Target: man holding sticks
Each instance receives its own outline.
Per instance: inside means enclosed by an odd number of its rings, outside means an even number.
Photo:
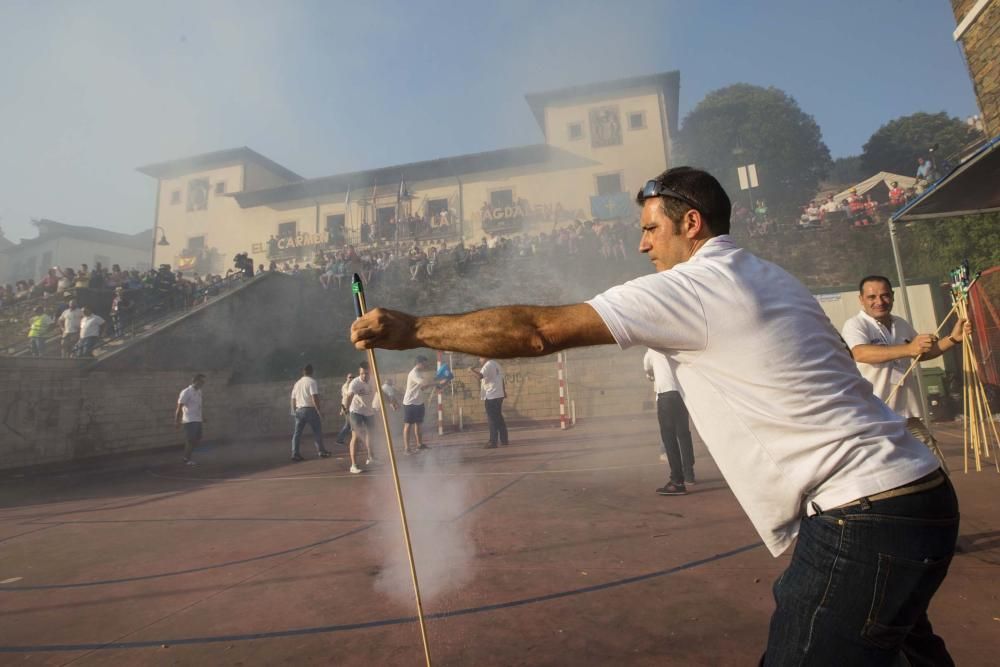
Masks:
[[[642,234],[639,250],[649,256],[658,271],[613,288],[585,303],[555,307],[507,306],[454,315],[417,317],[384,309],[371,310],[354,322],[350,336],[357,349],[446,349],[492,358],[547,355],[566,348],[617,343],[622,348],[641,344],[665,353],[675,365],[682,394],[697,428],[730,487],[775,557],[798,539],[790,565],[774,587],[776,604],[763,665],[889,665],[904,652],[914,664],[952,664],[942,640],[933,634],[925,609],[948,570],[958,532],[958,499],[934,456],[906,431],[904,422],[871,393],[835,330],[811,294],[787,272],[736,246],[729,236],[730,200],[716,179],[704,171],[680,166],[649,180],[637,196]]]
[[[934,437],[921,419],[919,388],[914,369],[918,362],[937,358],[950,348],[962,343],[972,327],[965,319],[958,318],[947,338],[939,339],[937,334],[918,334],[908,321],[892,314],[894,295],[889,279],[883,276],[871,275],[860,280],[859,291],[860,312],[845,322],[842,328],[842,337],[848,346],[862,376],[871,383],[875,394],[895,412],[906,419],[907,430],[936,454],[944,467],[944,461]]]

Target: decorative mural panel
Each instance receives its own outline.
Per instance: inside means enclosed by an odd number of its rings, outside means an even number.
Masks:
[[[622,133],[619,110],[617,106],[604,106],[590,109],[589,112],[591,144],[595,148],[618,145],[622,145]]]
[[[187,211],[195,211],[207,209],[208,198],[209,194],[209,180],[206,178],[193,179],[188,182],[187,203]]]

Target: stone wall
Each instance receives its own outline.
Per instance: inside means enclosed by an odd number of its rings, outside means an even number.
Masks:
[[[183,439],[172,423],[177,394],[190,382],[191,371],[103,369],[84,362],[69,365],[61,360],[0,358],[0,470],[172,447],[180,448]],[[576,402],[578,419],[616,417],[654,412],[652,385],[644,378],[641,361],[643,350],[620,351],[612,347],[568,351],[567,366],[569,397]],[[238,383],[228,371],[209,372],[204,392],[206,441],[223,442],[290,434],[289,393],[294,377],[282,382]],[[508,394],[503,410],[510,423],[558,423],[559,412],[556,356],[544,358],[502,361]],[[485,415],[475,376],[467,370],[474,359],[455,354],[455,393],[446,388],[443,401],[446,432],[450,432],[461,406],[466,429],[485,428]],[[327,397],[325,430],[332,433],[342,424],[336,410],[342,378],[320,377],[321,393]],[[426,427],[430,433],[436,430],[436,398],[428,403]],[[390,373],[399,388],[405,385],[405,372]]]
[[[1000,134],[1000,2],[994,0],[978,17],[961,39],[975,92],[983,119],[986,135],[990,137]],[[976,0],[951,0],[956,23],[959,24],[976,3]]]

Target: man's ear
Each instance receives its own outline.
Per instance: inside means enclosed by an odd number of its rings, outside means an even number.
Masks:
[[[691,239],[698,238],[707,227],[705,222],[700,212],[692,208],[685,213],[682,220],[682,228],[684,231],[685,237]]]

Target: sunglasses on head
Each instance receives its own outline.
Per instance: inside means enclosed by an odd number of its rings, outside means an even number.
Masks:
[[[653,197],[670,197],[682,201],[700,212],[704,210],[703,207],[692,199],[666,186],[658,180],[653,179],[646,182],[640,193],[640,199],[644,201]]]

